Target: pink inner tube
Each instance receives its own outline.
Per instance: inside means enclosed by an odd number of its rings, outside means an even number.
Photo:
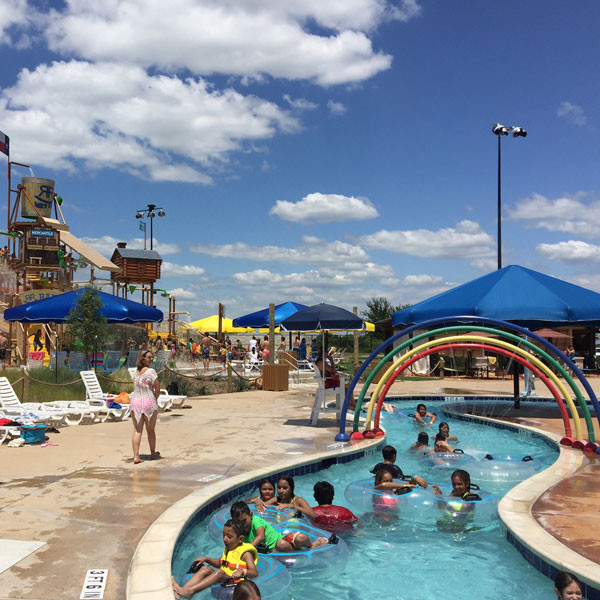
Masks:
[[[462,349],[482,349],[487,350],[495,354],[500,354],[509,357],[530,369],[547,387],[555,399],[559,407],[565,428],[565,436],[572,437],[572,432],[568,414],[564,403],[557,389],[548,378],[535,366],[522,357],[503,348],[487,344],[479,343],[462,343],[447,344],[430,348],[414,356],[400,366],[391,376],[382,390],[377,401],[374,422],[374,427],[378,429],[379,425],[381,408],[389,389],[399,375],[412,364],[420,359],[438,351],[457,348]]]

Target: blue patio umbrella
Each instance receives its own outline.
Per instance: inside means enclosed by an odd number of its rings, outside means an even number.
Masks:
[[[269,327],[269,308],[268,308],[239,317],[233,320],[233,327],[249,327],[258,328]],[[288,318],[300,310],[307,308],[307,306],[296,302],[286,302],[275,306],[274,326],[276,327],[280,325],[282,321]]]
[[[289,331],[346,330],[361,330],[366,329],[365,321],[348,310],[332,305],[322,303],[302,309],[297,312],[280,323],[281,327]]]
[[[73,291],[17,306],[4,311],[4,320],[28,323],[66,322],[71,312],[83,292],[83,289]],[[164,319],[162,311],[154,308],[100,291],[98,292],[102,305],[100,312],[106,319],[108,323],[120,323],[129,324],[141,322],[160,322]]]
[[[600,294],[590,290],[521,266],[511,265],[461,285],[395,313],[392,317],[392,327],[400,327],[447,316],[466,315],[491,318],[508,321],[532,330],[548,327],[552,328],[573,325],[600,326]],[[470,320],[465,316],[465,323]]]

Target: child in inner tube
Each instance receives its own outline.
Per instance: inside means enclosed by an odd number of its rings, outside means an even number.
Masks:
[[[244,541],[247,531],[243,523],[229,520],[224,524],[223,533],[224,550],[220,558],[213,558],[202,556],[195,559],[190,570],[194,573],[183,586],[179,585],[172,576],[172,586],[176,598],[191,598],[194,594],[211,586],[231,580],[234,582],[246,577],[257,577],[258,573],[256,565],[257,559],[257,552],[254,546]]]
[[[308,503],[304,498],[296,496],[294,492],[295,486],[293,477],[284,475],[277,480],[277,491],[278,495],[264,504],[275,505],[278,510],[283,510],[287,508],[293,509],[297,511],[301,510],[309,519],[313,520],[315,515]]]
[[[437,433],[435,439],[434,448],[428,451],[427,454],[442,453],[453,453],[454,449],[447,441],[446,435],[442,433]]]
[[[378,470],[382,467],[386,468],[392,473],[393,477],[399,479],[403,478],[403,473],[401,469],[395,464],[397,455],[397,451],[394,447],[390,445],[386,445],[382,450],[383,462],[377,463],[370,473],[376,474]]]
[[[435,414],[428,412],[425,404],[420,403],[417,406],[416,412],[413,415],[413,417],[419,424],[427,426],[432,426],[435,422],[437,418]],[[429,422],[425,421],[429,418]]]
[[[251,510],[246,503],[242,501],[238,501],[233,504],[231,508],[231,517],[236,522],[241,522],[244,526],[247,532],[245,540],[251,544],[261,552],[289,552],[317,547],[328,543],[328,539],[324,537],[319,537],[312,543],[306,534],[296,531],[285,536],[278,532],[274,527],[258,516],[252,514]]]
[[[275,497],[275,485],[269,478],[265,478],[260,480],[258,488],[259,490],[259,495],[245,500],[247,504],[255,503],[257,510],[260,514],[264,513],[268,504],[272,504]]]
[[[439,433],[443,433],[447,438],[448,442],[458,442],[458,438],[450,433],[450,428],[447,422],[440,422],[438,428]]]
[[[454,471],[451,476],[452,490],[450,497],[459,498],[462,502],[443,502],[439,503],[445,514],[437,521],[437,527],[438,531],[454,533],[458,533],[473,529],[470,525],[473,520],[475,508],[473,502],[481,500],[481,497],[471,491],[471,485],[470,474],[464,470],[460,469]],[[433,490],[438,494],[442,492]]]
[[[419,476],[412,476],[410,480],[400,484],[394,481],[392,473],[386,465],[382,465],[375,474],[375,480],[374,489],[379,490],[391,490],[396,494],[400,495],[406,493],[419,486],[427,489],[429,486],[425,479]],[[437,486],[431,484],[431,488],[441,494],[441,492]]]

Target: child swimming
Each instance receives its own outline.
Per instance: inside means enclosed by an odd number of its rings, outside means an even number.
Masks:
[[[582,589],[582,585],[578,578],[574,574],[567,572],[559,572],[555,579],[555,592],[558,600],[580,600],[583,598]]]
[[[259,495],[248,499],[245,501],[247,504],[254,503],[259,513],[264,513],[266,509],[266,505],[274,503],[272,501],[275,497],[275,485],[269,478],[263,478],[259,483],[258,487],[259,491]]]
[[[176,598],[190,598],[196,593],[213,585],[224,582],[229,579],[235,580],[244,577],[256,577],[258,573],[256,563],[258,556],[255,546],[243,541],[248,531],[242,523],[228,520],[223,527],[223,535],[224,549],[220,558],[212,558],[204,556],[196,558],[191,567],[197,569],[186,583],[181,587],[172,576],[172,586]]]
[[[248,533],[245,540],[261,551],[269,552],[273,551],[280,552],[288,552],[317,547],[328,543],[328,539],[324,537],[317,538],[314,543],[311,543],[307,535],[297,531],[286,536],[284,536],[273,528],[274,527],[261,518],[253,514],[246,503],[242,501],[238,501],[233,504],[231,508],[231,516],[234,521],[242,523]]]
[[[410,453],[417,453],[426,449],[429,449],[428,442],[429,444],[429,438],[428,434],[424,432],[420,432],[418,435],[417,441],[413,443],[409,450]]]
[[[427,426],[432,426],[435,422],[437,418],[435,414],[427,412],[426,405],[421,403],[417,405],[416,411],[413,415],[413,417],[419,424]],[[430,419],[429,423],[425,419]]]

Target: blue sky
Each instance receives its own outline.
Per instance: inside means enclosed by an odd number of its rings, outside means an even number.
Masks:
[[[503,137],[503,263],[524,265],[600,291],[600,206],[598,174],[598,3],[591,0],[572,4],[550,0],[475,2],[444,0],[213,0],[147,0],[44,2],[0,0],[0,130],[11,137],[11,160],[31,164],[36,175],[55,179],[72,232],[110,257],[117,241],[142,245],[135,212],[150,203],[164,207],[167,217],[155,220],[155,242],[166,264],[160,285],[176,294],[178,307],[198,319],[215,313],[220,300],[230,317],[288,300],[362,306],[372,296],[384,295],[396,304],[414,302],[496,269],[496,195],[497,141],[491,130],[494,122],[525,127],[528,138]],[[0,173],[7,163],[0,154]]]

